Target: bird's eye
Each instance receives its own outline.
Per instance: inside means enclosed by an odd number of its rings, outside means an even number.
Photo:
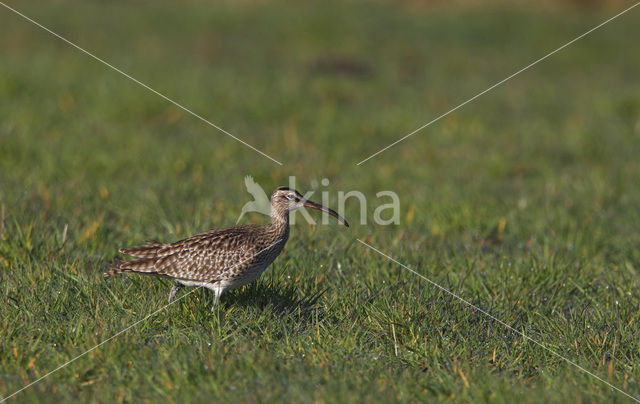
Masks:
[[[287,195],[287,197],[288,199],[293,201],[294,199],[295,201],[295,194],[291,193]]]

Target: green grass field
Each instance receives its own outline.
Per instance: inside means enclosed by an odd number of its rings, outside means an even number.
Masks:
[[[131,275],[105,280],[101,274],[120,248],[152,238],[170,242],[215,227],[233,225],[250,195],[245,192],[244,175],[251,175],[269,191],[295,177],[303,194],[325,177],[330,206],[336,208],[338,191],[358,190],[368,195],[367,224],[359,224],[359,205],[353,201],[345,210],[352,227],[295,225],[285,251],[257,283],[224,296],[212,313],[213,293],[199,289],[8,400],[12,402],[180,402],[197,400],[243,402],[331,402],[452,400],[460,402],[627,402],[631,399],[355,241],[363,240],[636,398],[640,398],[640,163],[640,7],[360,166],[356,163],[625,8],[519,7],[491,4],[426,7],[415,3],[331,2],[297,4],[258,2],[13,2],[8,4],[284,163],[281,167],[0,6],[0,349],[0,397],[8,395],[164,306],[172,283],[169,279]],[[400,226],[376,226],[372,219],[380,190],[392,190],[400,196]],[[266,217],[251,213],[242,222],[265,223]]]

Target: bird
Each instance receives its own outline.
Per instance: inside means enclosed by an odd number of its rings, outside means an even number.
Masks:
[[[214,292],[214,307],[218,304],[221,295],[226,291],[243,286],[256,280],[277,257],[282,251],[289,237],[290,229],[289,212],[305,207],[320,210],[334,217],[344,226],[349,227],[348,222],[334,210],[309,200],[293,188],[282,186],[274,191],[270,199],[270,209],[271,223],[264,225],[244,225],[213,229],[172,243],[164,243],[152,240],[143,245],[119,249],[120,253],[132,256],[133,259],[116,263],[103,275],[107,277],[130,272],[166,276],[174,279],[178,282],[172,288],[169,295],[169,304],[173,301],[176,293],[182,286],[191,286],[204,287]]]
[[[236,222],[237,225],[246,212],[258,212],[266,215],[270,215],[270,201],[262,187],[254,181],[252,176],[245,176],[245,185],[248,193],[253,196],[254,200],[246,203],[242,208],[241,213]]]

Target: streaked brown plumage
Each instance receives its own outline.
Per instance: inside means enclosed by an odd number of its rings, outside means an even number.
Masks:
[[[280,187],[271,195],[271,223],[264,226],[254,225],[247,225],[215,229],[172,243],[162,243],[150,240],[146,245],[120,249],[121,253],[137,257],[132,260],[120,263],[104,275],[109,276],[129,272],[162,275],[174,278],[183,285],[207,287],[215,292],[215,302],[217,303],[222,293],[226,290],[245,285],[257,279],[282,251],[289,236],[289,212],[302,207],[308,207],[324,211],[335,217],[347,227],[348,223],[333,210],[307,200],[296,190],[286,187]],[[177,287],[171,290],[169,300],[173,300]]]

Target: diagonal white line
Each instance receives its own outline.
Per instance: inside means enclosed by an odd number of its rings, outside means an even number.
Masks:
[[[200,286],[187,293],[141,319],[91,348],[66,362],[42,376],[18,390],[4,398],[0,399],[0,403],[2,403],[26,389],[39,382],[54,373],[89,353],[122,334],[168,307],[201,288],[203,287]]]
[[[431,284],[467,305],[482,313],[483,314],[521,336],[525,339],[535,344],[579,369],[585,373],[591,376],[635,401],[640,403],[640,399],[629,394],[579,365],[573,361],[561,355],[555,351],[549,348],[545,345],[533,339],[522,332],[514,328],[498,318],[447,289],[443,287],[407,266],[367,243],[359,239],[355,239],[360,243],[379,254],[430,283]]]
[[[58,38],[96,60],[107,66],[143,87],[157,95],[218,130],[239,142],[265,157],[278,164],[283,165],[282,163],[225,130],[179,103],[152,88],[146,84],[140,81],[102,59],[65,38],[39,23],[4,3],[0,1],[0,5],[1,5],[30,22]]]
[[[577,37],[549,53],[533,62],[474,96],[432,120],[392,143],[376,152],[355,165],[360,165],[372,158],[401,142],[420,131],[462,107],[478,98],[516,76],[556,53],[567,47],[617,18],[628,12],[640,4],[640,2],[638,2],[633,5],[603,22]]]
[[[129,326],[106,339],[84,352],[71,359],[54,369],[30,383],[4,398],[0,398],[0,403],[2,403],[26,389],[36,384],[47,377],[70,364],[89,353],[124,333],[170,306],[203,287],[202,285],[197,287],[180,297],[167,304]],[[250,257],[239,262],[227,268],[231,269],[253,258],[272,247],[283,239],[280,238],[273,243],[263,249],[262,249]]]

